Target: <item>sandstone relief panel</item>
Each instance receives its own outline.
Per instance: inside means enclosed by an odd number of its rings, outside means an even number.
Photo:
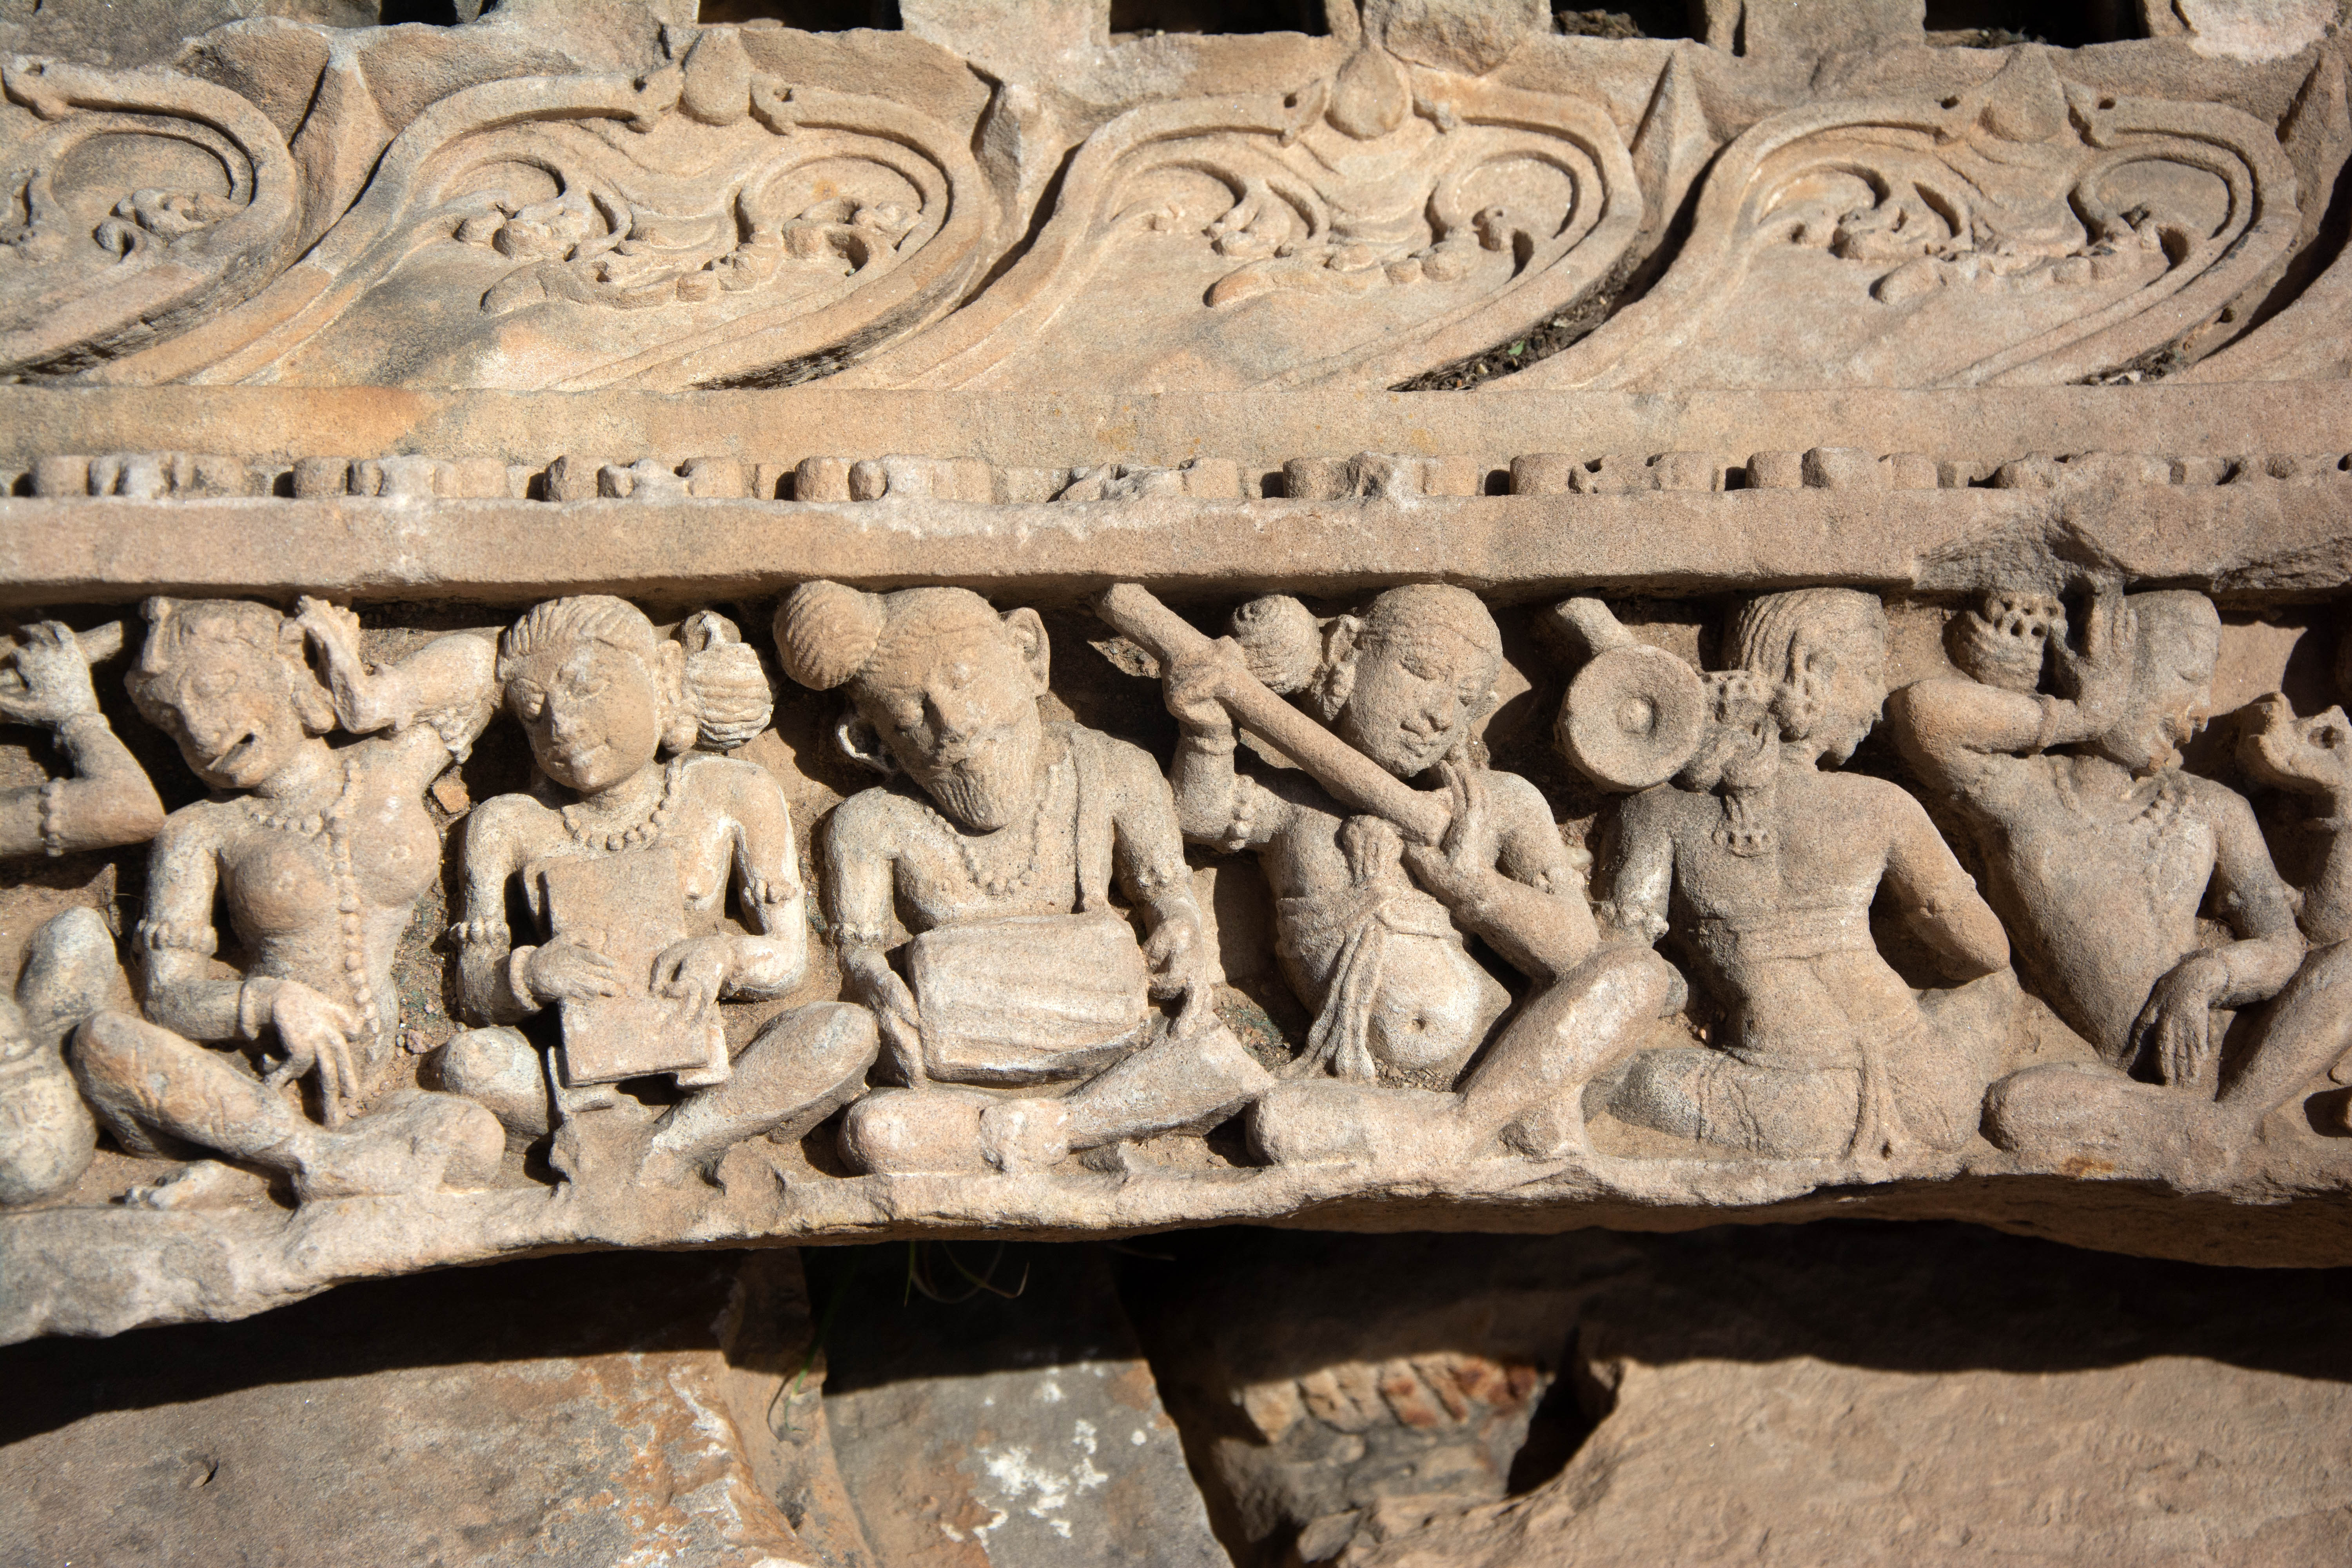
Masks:
[[[352,1279],[563,1248],[970,1235],[1104,1236],[1242,1220],[1362,1228],[1685,1226],[1840,1214],[1966,1217],[2118,1248],[2245,1262],[2345,1261],[2352,1151],[2351,655],[2352,397],[2327,375],[2348,121],[2333,36],[2216,53],[2229,27],[2063,48],[1988,36],[1958,48],[1854,7],[1680,39],[1580,37],[1517,0],[1334,0],[1319,35],[1126,35],[1081,5],[1029,57],[952,5],[838,36],[615,3],[610,15],[514,1],[446,30],[238,22],[151,65],[12,55],[1,71],[0,516],[0,1338],[246,1314]],[[2281,386],[2219,379],[2242,365],[2310,372]]]

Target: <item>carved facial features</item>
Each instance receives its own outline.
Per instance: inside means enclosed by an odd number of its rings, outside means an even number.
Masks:
[[[1496,673],[1492,656],[1452,627],[1423,619],[1368,637],[1353,649],[1353,679],[1348,699],[1333,723],[1342,739],[1400,777],[1412,778],[1441,761],[1487,708]]]
[[[1879,721],[1887,697],[1885,640],[1874,626],[1843,625],[1821,628],[1807,645],[1807,671],[1812,689],[1810,695],[1820,706],[1803,743],[1835,764],[1846,763]]]
[[[1045,692],[1045,635],[1034,612],[958,614],[950,606],[940,614],[894,624],[851,689],[857,711],[895,760],[953,821],[976,831],[994,831],[1015,820],[1036,796],[1043,728],[1036,700]]]
[[[2180,609],[2150,595],[2137,603],[2139,636],[2135,654],[2131,702],[2123,719],[2095,742],[2096,751],[2138,773],[2153,773],[2178,763],[2180,748],[2203,729],[2212,711],[2211,681],[2220,650],[2219,619],[2200,596]]]
[[[191,639],[184,654],[162,669],[143,670],[132,689],[143,714],[175,739],[191,770],[214,789],[251,790],[261,786],[291,762],[310,737],[291,692],[286,662],[277,653],[226,637]]]
[[[526,732],[541,769],[555,783],[583,795],[595,795],[632,779],[656,761],[663,731],[661,693],[643,661],[629,652],[597,639],[559,641],[530,655],[507,682],[508,704]]]

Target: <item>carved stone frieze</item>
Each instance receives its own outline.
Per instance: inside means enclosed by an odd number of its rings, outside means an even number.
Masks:
[[[442,100],[393,142],[360,199],[302,260],[247,305],[176,341],[107,366],[91,379],[136,384],[159,380],[578,388],[626,384],[667,389],[715,383],[794,379],[806,362],[857,353],[912,329],[945,307],[984,257],[993,210],[961,134],[898,102],[783,80],[756,68],[735,28],[695,33],[672,63],[645,78],[541,78],[488,83]]]
[[[0,186],[8,199],[0,230],[0,375],[54,376],[88,369],[184,331],[244,301],[286,263],[302,213],[298,174],[282,136],[263,113],[234,91],[165,71],[112,72],[17,58],[0,66]]]
[[[1625,253],[1643,216],[1643,197],[1619,130],[1598,106],[1403,64],[1370,38],[1332,74],[1284,95],[1175,102],[1136,109],[1102,128],[1078,150],[1047,224],[1022,262],[949,325],[854,372],[845,384],[1166,389],[1301,385],[1339,379],[1380,385],[1470,353],[1564,306],[1607,277]]]
[[[2072,382],[2126,367],[2216,315],[2286,253],[2298,227],[2295,178],[2271,129],[2235,110],[2105,91],[2065,80],[2048,52],[2020,47],[1988,81],[1934,99],[1816,104],[1766,119],[1726,149],[1706,174],[1687,240],[1659,286],[1591,337],[1528,374],[1533,383],[1556,386],[1813,385],[1829,379],[1870,385],[2026,384]]]
[[[1706,38],[1612,38],[1528,0],[1334,0],[1318,35],[1129,35],[1108,8],[1039,0],[1030,35],[993,37],[989,8],[908,0],[902,32],[507,2],[464,26],[356,31],[274,16],[216,29],[134,71],[80,54],[0,67],[0,1340],[254,1312],[344,1280],[536,1251],[866,1237],[1118,1235],[1228,1221],[1398,1229],[1959,1216],[2118,1249],[2260,1263],[2352,1260],[2352,788],[2343,762],[2352,678],[2352,393],[2340,384],[2347,110],[2336,37],[2223,15],[2083,48],[1927,33],[1900,5],[1706,10]]]

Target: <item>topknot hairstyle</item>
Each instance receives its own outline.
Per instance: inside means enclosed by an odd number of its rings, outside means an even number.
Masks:
[[[871,667],[889,637],[902,630],[929,632],[964,623],[994,625],[999,617],[985,599],[970,590],[953,587],[921,587],[877,595],[823,579],[801,584],[786,596],[776,613],[773,630],[784,672],[798,683],[815,690],[829,690],[850,683]]]
[[[599,642],[637,658],[668,707],[661,744],[673,752],[700,744],[721,752],[740,746],[765,729],[772,711],[772,690],[756,652],[742,642],[739,629],[724,617],[707,610],[688,618],[680,628],[680,641],[663,637],[643,611],[615,596],[594,595],[545,601],[528,611],[501,637],[497,673],[502,684],[514,679],[525,659],[546,650],[586,641]]]
[[[1326,627],[1296,597],[1271,595],[1247,603],[1233,613],[1231,629],[1251,674],[1274,691],[1286,695],[1306,691],[1326,722],[1337,717],[1352,691],[1351,651],[1395,642],[1433,626],[1471,642],[1487,669],[1490,683],[1504,663],[1500,632],[1486,605],[1469,591],[1445,584],[1407,584],[1381,593],[1360,616],[1341,616]]]

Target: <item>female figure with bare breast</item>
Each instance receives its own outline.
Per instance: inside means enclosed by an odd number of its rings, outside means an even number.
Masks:
[[[1730,630],[1734,671],[1712,679],[1717,711],[1709,740],[1675,783],[1651,787],[1623,803],[1602,908],[1619,931],[1645,943],[1675,931],[1699,983],[1725,1014],[1709,1047],[1644,1051],[1610,1090],[1609,1108],[1621,1120],[1702,1142],[1779,1156],[1893,1157],[1914,1147],[1951,1150],[1975,1132],[1992,1031],[1958,1026],[1926,1010],[1876,948],[1868,921],[1883,892],[1958,982],[1997,976],[1995,1005],[2007,998],[2008,942],[2000,924],[1916,800],[1888,781],[1821,769],[1847,760],[1875,722],[1885,700],[1885,616],[1875,596],[1845,589],[1814,589],[1764,596],[1742,607]]]
[[[89,1103],[129,1151],[152,1153],[213,1152],[289,1178],[300,1199],[477,1184],[495,1170],[502,1140],[492,1119],[467,1100],[398,1085],[398,1001],[390,969],[399,939],[440,868],[438,835],[421,801],[425,786],[467,750],[492,712],[491,646],[479,636],[445,636],[392,667],[371,667],[359,652],[356,617],[320,600],[304,599],[293,619],[258,603],[152,600],[146,606],[152,626],[130,688],[142,712],[167,731],[216,797],[172,813],[151,850],[146,912],[137,932],[146,968],[146,1019],[100,1011],[76,1033],[71,1063]],[[228,1165],[205,1159],[135,1196],[159,1207],[238,1197],[251,1189]],[[216,961],[215,902],[224,903],[247,966],[242,974]],[[238,1055],[198,1043],[225,1043],[277,1059],[259,1075]],[[338,749],[324,739],[339,724],[365,738]],[[329,682],[321,687],[305,659],[306,643],[322,658]],[[302,1084],[311,1088],[316,1121],[302,1109]]]
[[[486,1102],[512,1132],[534,1137],[562,1122],[557,1162],[581,1178],[582,1142],[612,1136],[631,1175],[667,1184],[711,1166],[732,1144],[761,1133],[791,1139],[859,1092],[878,1045],[870,1014],[850,1005],[814,1004],[773,1017],[739,1056],[730,1054],[716,1004],[779,998],[800,985],[808,969],[808,920],[789,809],[779,783],[760,764],[694,749],[698,741],[730,749],[764,729],[772,699],[756,658],[717,616],[696,616],[689,628],[709,642],[693,656],[622,599],[591,595],[541,603],[508,630],[499,645],[499,679],[551,790],[485,801],[467,824],[463,920],[454,927],[465,1006],[484,1024],[443,1048],[441,1081]],[[688,1095],[654,1121],[627,1115],[614,1082],[665,1073]],[[517,1026],[551,1007],[562,1010],[562,1042],[542,1069],[541,1047]],[[518,944],[511,922],[529,920],[541,940]],[[731,889],[740,921],[730,930],[725,919]]]

